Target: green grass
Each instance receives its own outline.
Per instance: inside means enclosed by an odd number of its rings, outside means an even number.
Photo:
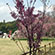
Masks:
[[[52,38],[48,37],[42,37],[42,39],[40,40],[45,41],[53,41],[55,38],[51,37]],[[25,41],[29,39],[26,38],[20,38],[15,40],[20,40],[23,41],[21,40]],[[36,40],[36,39],[35,38],[35,40]]]
[[[22,54],[22,53],[13,40],[7,39],[0,39],[0,55],[18,55]],[[28,51],[28,44],[27,46],[28,42],[26,41],[20,40],[25,50],[25,52]],[[44,45],[52,42],[53,41],[42,41],[41,44],[41,46],[45,46]],[[19,41],[18,43],[21,48]]]
[[[15,55],[20,54],[20,51],[18,51],[18,47],[16,45],[12,40],[6,39],[0,39],[0,55]]]
[[[13,40],[7,39],[0,39],[0,55],[20,55],[22,53]],[[24,48],[25,46],[25,50],[27,50],[26,46],[27,48],[27,41],[21,41],[23,46]],[[19,41],[18,43],[21,48]]]

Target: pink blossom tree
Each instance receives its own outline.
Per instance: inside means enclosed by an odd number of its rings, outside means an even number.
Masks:
[[[25,55],[29,53],[29,55],[36,55],[36,52],[37,50],[40,46],[41,38],[43,34],[44,26],[44,25],[48,20],[48,18],[45,14],[46,9],[45,11],[46,7],[46,2],[49,0],[42,0],[44,7],[44,8],[43,12],[39,11],[38,10],[38,14],[33,14],[35,7],[34,7],[36,0],[30,0],[28,3],[28,0],[27,1],[27,7],[25,7],[24,2],[24,0],[15,0],[14,3],[16,4],[15,8],[17,9],[17,13],[16,13],[13,11],[12,11],[10,7],[8,8],[10,8],[11,12],[11,14],[10,12],[11,16],[17,20],[17,24],[18,28],[21,32],[22,33],[24,34],[24,38],[25,36],[28,40],[29,50],[30,51],[25,53],[25,51],[23,55]],[[36,40],[34,40],[34,34],[36,34]],[[8,7],[9,5],[8,4],[7,2]],[[32,54],[32,52],[33,52],[33,53]]]

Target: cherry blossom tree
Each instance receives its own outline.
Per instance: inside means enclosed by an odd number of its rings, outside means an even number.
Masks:
[[[11,13],[10,13],[13,18],[17,20],[16,23],[17,21],[18,30],[22,31],[20,32],[24,34],[24,38],[25,36],[28,40],[29,50],[30,51],[25,53],[25,51],[23,55],[25,55],[29,53],[29,55],[36,55],[36,52],[37,50],[40,46],[41,38],[44,32],[42,31],[46,28],[44,28],[44,24],[47,22],[49,17],[48,17],[45,15],[47,3],[48,0],[41,0],[44,6],[43,12],[39,11],[38,10],[38,14],[33,14],[35,7],[36,6],[34,6],[37,0],[27,0],[27,7],[25,7],[24,2],[24,0],[15,0],[14,3],[16,4],[15,8],[17,9],[17,13],[13,12],[15,11],[12,11],[10,7],[9,8],[11,11]],[[34,34],[36,34],[36,35],[35,38],[36,36],[36,41],[34,38]],[[7,5],[9,6],[8,2]],[[47,31],[47,28],[46,29]],[[32,52],[33,52],[33,53],[32,54]]]

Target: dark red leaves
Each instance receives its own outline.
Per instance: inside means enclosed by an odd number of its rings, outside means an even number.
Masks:
[[[43,29],[45,29],[48,30],[48,27],[50,27],[49,23],[48,26],[46,24],[44,25],[44,22],[46,22],[48,20],[48,17],[45,17],[43,18],[42,16],[43,16],[43,13],[41,11],[38,11],[38,14],[33,14],[34,8],[36,7],[32,6],[31,7],[30,6],[29,7],[25,9],[25,6],[23,5],[23,2],[24,0],[16,0],[16,6],[15,6],[17,10],[19,16],[17,16],[15,12],[11,12],[11,15],[13,18],[17,18],[17,23],[18,23],[18,25],[17,24],[18,28],[28,38],[29,44],[30,46],[33,47],[33,45],[34,45],[34,47],[36,48],[36,47],[39,47],[39,44],[41,40],[41,37],[43,32],[42,31],[43,31]],[[33,3],[33,5],[35,4],[36,0],[33,1],[33,0],[30,0],[30,4]],[[36,41],[34,41],[34,34],[36,34]],[[45,27],[47,27],[45,28]],[[33,44],[34,43],[34,44]]]
[[[30,0],[30,2],[31,4],[33,0]]]
[[[40,15],[38,14],[36,15],[34,15],[34,17],[38,17]]]
[[[17,18],[17,16],[15,12],[12,12],[10,13],[13,18]]]

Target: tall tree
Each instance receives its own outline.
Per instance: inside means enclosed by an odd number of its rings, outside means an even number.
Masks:
[[[41,38],[43,34],[43,31],[44,27],[43,27],[45,22],[47,22],[48,18],[49,17],[45,16],[45,13],[46,9],[45,11],[46,5],[46,4],[48,0],[42,0],[44,7],[43,12],[39,11],[38,10],[38,14],[33,14],[35,8],[34,4],[35,6],[36,0],[29,0],[31,1],[27,0],[27,7],[24,6],[24,0],[15,0],[14,3],[16,4],[15,8],[16,8],[18,13],[14,13],[16,12],[12,11],[10,7],[9,8],[11,11],[11,16],[16,19],[17,19],[17,21],[18,25],[17,23],[18,28],[21,32],[21,34],[22,32],[27,39],[28,39],[29,51],[30,52],[25,53],[25,51],[23,55],[25,55],[29,53],[29,55],[36,55],[36,52],[37,50],[40,46]],[[36,40],[34,40],[34,34],[36,34]],[[9,7],[8,3],[7,4]],[[32,54],[32,52],[33,52],[33,53]]]

